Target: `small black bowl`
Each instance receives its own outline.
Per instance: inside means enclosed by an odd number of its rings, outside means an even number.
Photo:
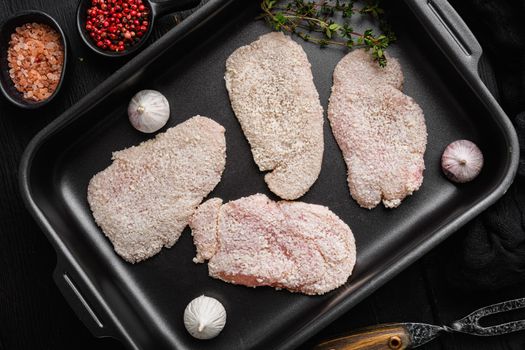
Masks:
[[[144,5],[148,6],[150,10],[150,14],[148,31],[144,34],[138,42],[123,51],[117,52],[102,49],[98,47],[85,28],[87,20],[87,11],[91,6],[92,0],[80,0],[77,10],[77,28],[83,41],[90,49],[99,54],[106,57],[123,57],[132,54],[141,48],[146,42],[153,30],[155,19],[170,13],[190,9],[198,5],[201,0],[166,0],[162,1],[144,0]]]
[[[67,41],[64,33],[57,21],[45,12],[35,10],[18,13],[4,22],[0,28],[0,68],[0,89],[6,98],[14,104],[22,108],[31,109],[35,109],[44,106],[54,99],[61,87],[65,76],[68,51]],[[16,28],[25,24],[34,22],[48,25],[59,33],[61,37],[64,50],[64,59],[60,79],[54,92],[46,99],[42,101],[32,101],[24,98],[22,93],[17,90],[9,74],[8,57],[8,51],[11,34],[14,33]]]

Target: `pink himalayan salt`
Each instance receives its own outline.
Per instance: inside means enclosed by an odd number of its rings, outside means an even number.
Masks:
[[[64,50],[59,33],[47,25],[36,23],[28,23],[16,28],[9,43],[8,56],[9,73],[16,89],[22,93],[25,99],[36,101],[42,101],[50,97],[55,90],[61,77],[64,58]]]

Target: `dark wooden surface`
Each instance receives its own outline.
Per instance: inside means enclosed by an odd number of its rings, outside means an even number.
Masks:
[[[4,20],[18,11],[28,9],[42,9],[54,16],[63,27],[68,36],[71,49],[67,80],[60,95],[54,102],[44,109],[30,112],[13,107],[4,98],[0,99],[0,349],[123,349],[115,339],[94,339],[77,318],[60,294],[51,277],[56,260],[53,249],[25,209],[18,190],[17,169],[22,152],[32,137],[48,123],[94,88],[126,61],[102,60],[92,54],[81,43],[75,28],[76,0],[1,0],[0,5],[0,20]],[[525,283],[493,293],[464,294],[450,285],[448,278],[451,272],[443,268],[443,261],[461,246],[461,233],[458,233],[343,316],[302,347],[307,350],[316,340],[354,328],[382,322],[407,321],[441,324],[448,323],[483,305],[508,299],[525,296]],[[489,338],[477,338],[459,335],[448,335],[422,348],[427,349],[470,349],[483,350],[504,349],[525,350],[525,332],[505,336]],[[177,15],[161,19],[153,37],[158,37],[174,25],[181,16]],[[513,316],[525,318],[525,312]]]

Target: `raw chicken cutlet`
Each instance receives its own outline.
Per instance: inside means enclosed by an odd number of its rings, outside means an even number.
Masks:
[[[311,72],[311,66],[301,46],[282,33],[273,32],[262,36],[250,45],[241,47],[231,54],[226,63],[225,79],[233,110],[250,144],[254,160],[261,171],[270,171],[264,177],[271,191],[284,199],[292,200],[300,197],[306,193],[319,176],[324,149],[323,130],[323,111]]]
[[[197,250],[196,262],[208,261],[209,275],[227,282],[253,287],[262,286],[270,286],[311,295],[326,293],[344,284],[352,273],[356,260],[356,249],[354,237],[350,228],[336,215],[324,206],[297,202],[282,201],[276,202],[260,193],[223,204],[221,199],[213,198],[200,205],[190,221],[193,237]]]
[[[157,136],[153,139],[132,147],[113,153],[113,163],[90,180],[88,188],[88,201],[96,222],[113,244],[115,251],[128,262],[134,263],[148,258],[158,253],[162,247],[171,247],[178,239],[195,209],[220,181],[225,165],[226,155],[225,130],[221,125],[206,117],[195,116]]]
[[[351,195],[362,207],[372,209],[382,201],[385,207],[393,208],[399,206],[404,198],[420,188],[423,180],[424,156],[427,140],[427,134],[423,111],[415,101],[401,91],[404,79],[399,62],[394,57],[388,57],[388,65],[381,69],[368,52],[361,49],[349,53],[339,62],[334,71],[332,93],[329,100],[328,115],[334,136],[341,150],[348,169],[348,183]]]

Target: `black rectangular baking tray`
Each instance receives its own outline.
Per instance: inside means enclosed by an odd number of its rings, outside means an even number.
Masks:
[[[358,248],[358,259],[354,275],[346,285],[324,296],[313,297],[265,288],[252,289],[228,284],[208,277],[206,264],[196,265],[191,261],[195,253],[188,228],[175,246],[140,264],[132,265],[120,259],[92,219],[86,200],[86,188],[90,177],[110,164],[110,153],[149,138],[132,129],[127,120],[126,109],[130,97],[140,89],[155,88],[168,96],[172,110],[169,127],[197,114],[206,115],[220,122],[227,130],[227,165],[221,182],[210,196],[218,196],[227,201],[258,192],[268,193],[263,177],[253,162],[248,144],[231,110],[223,79],[225,59],[238,47],[254,40],[270,29],[261,21],[255,21],[259,1],[231,0],[212,0],[131,61],[38,134],[29,145],[22,159],[20,170],[21,191],[28,207],[57,251],[56,283],[75,311],[94,335],[115,337],[132,349],[292,349],[364,298],[503,195],[513,179],[518,163],[518,142],[512,125],[479,76],[478,65],[482,56],[481,48],[462,20],[446,1],[411,0],[387,2],[393,26],[400,40],[389,51],[400,60],[406,75],[405,92],[416,100],[425,112],[428,131],[425,178],[422,188],[394,211],[379,207],[370,211],[359,208],[349,195],[346,183],[346,167],[326,121],[325,126],[325,155],[319,179],[301,200],[328,206],[354,229]],[[461,137],[478,142],[485,155],[486,164],[479,178],[469,184],[457,186],[447,181],[440,172],[439,158],[446,144]],[[182,316],[185,304],[202,293],[213,296],[224,302],[228,315],[227,325],[218,338],[208,341],[195,341],[184,330]],[[325,109],[329,95],[333,68],[345,52],[337,49],[320,49],[312,44],[301,42],[311,62],[315,82]]]

